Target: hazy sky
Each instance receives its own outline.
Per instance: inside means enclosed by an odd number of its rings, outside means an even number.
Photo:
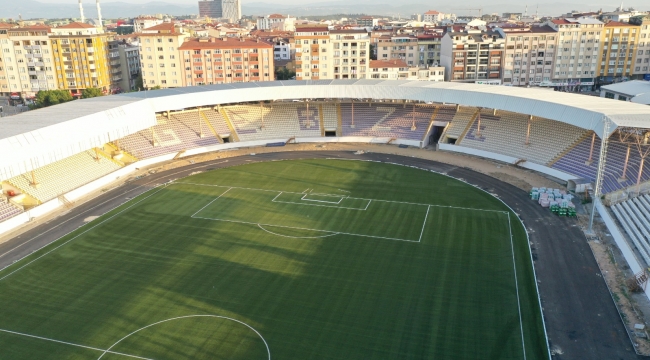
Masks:
[[[534,9],[537,4],[541,6],[551,4],[561,4],[565,6],[570,4],[583,5],[579,7],[601,8],[605,10],[613,9],[619,6],[621,2],[595,1],[582,0],[574,1],[542,0],[520,1],[497,0],[489,3],[479,0],[466,0],[457,2],[450,6],[450,2],[435,2],[424,0],[411,0],[409,1],[399,1],[400,4],[414,3],[425,4],[432,8],[460,8],[470,6],[474,7],[478,6],[489,7],[493,7],[498,4],[528,5],[529,10]],[[312,3],[337,1],[321,0],[243,0],[242,4],[261,2],[282,4],[285,5],[306,5]],[[157,1],[180,4],[196,4],[197,0],[100,0],[102,3],[118,1],[132,3],[146,3],[152,1]],[[646,0],[628,0],[624,2],[624,7],[632,6],[641,10],[650,10],[650,3]],[[74,0],[38,0],[36,1],[47,3],[78,3]],[[354,2],[372,4],[373,1],[362,0]],[[83,0],[84,4],[90,4],[96,2],[93,0]],[[392,1],[380,1],[380,2],[398,5]],[[17,0],[0,0],[0,7],[2,3]],[[345,3],[348,1],[340,1]],[[378,2],[374,1],[375,5]]]

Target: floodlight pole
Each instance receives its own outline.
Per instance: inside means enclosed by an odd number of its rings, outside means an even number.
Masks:
[[[593,226],[594,217],[595,215],[597,202],[600,202],[602,183],[605,168],[607,148],[608,144],[609,133],[609,129],[610,123],[608,117],[603,117],[603,131],[601,137],[602,140],[599,152],[599,156],[597,172],[596,181],[593,198],[592,202],[593,202],[592,210],[590,215],[589,226],[587,230],[587,234],[594,235]]]

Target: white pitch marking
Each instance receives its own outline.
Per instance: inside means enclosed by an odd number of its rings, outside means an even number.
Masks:
[[[152,180],[130,190],[124,192],[106,200],[56,225],[49,228],[43,232],[36,235],[21,244],[14,247],[10,250],[0,255],[1,258],[36,239],[72,220],[73,220],[90,212],[104,204],[114,200],[115,199],[135,191],[150,184],[161,180],[158,179]],[[170,176],[197,169],[228,162],[228,160],[194,167],[190,169],[181,170],[168,175]],[[53,241],[40,248],[39,250],[52,244],[76,230],[76,228]],[[34,253],[32,252],[26,255],[1,269],[0,272],[17,262],[20,261]],[[99,194],[84,202],[87,203],[104,194]],[[152,189],[148,189],[140,194],[135,196],[140,196],[158,186],[154,186]],[[125,204],[123,203],[110,209],[107,213]],[[131,200],[130,196],[127,200]]]
[[[112,345],[106,350],[101,354],[97,360],[99,360],[115,346],[127,338],[143,330],[156,325],[170,321],[181,319],[196,317],[206,317],[219,318],[228,320],[236,322],[245,326],[253,331],[263,342],[266,348],[268,355],[268,360],[271,360],[271,356],[270,349],[267,342],[259,332],[251,326],[239,320],[232,318],[224,316],[212,315],[187,315],[185,316],[175,317],[153,323],[136,330],[125,336],[116,342]]]
[[[0,278],[0,282],[1,281],[18,271],[36,261],[54,251],[63,246],[82,235],[112,219],[116,216],[145,200],[161,191],[167,185],[161,186],[163,187],[158,187],[156,191],[132,204],[113,215],[91,227],[77,235],[41,255],[15,270]]]
[[[193,216],[192,218],[214,221],[221,221],[235,223],[242,223],[244,224],[269,226],[286,228],[304,230],[318,231],[335,232],[331,231],[317,229],[297,227],[279,225],[271,224],[265,224],[250,222],[235,220],[230,220],[214,218],[208,218]],[[418,243],[419,241],[403,239],[386,237],[359,234],[342,232],[336,231],[337,234],[374,238],[399,241],[410,242]]]
[[[325,235],[321,236],[292,236],[280,234],[271,231],[266,229],[260,224],[258,222],[258,227],[266,232],[274,235],[279,236],[290,238],[322,238],[336,235],[339,233],[333,232],[330,234]],[[318,231],[325,232],[329,232],[331,231],[321,230],[315,230]],[[270,225],[273,226],[275,225]]]
[[[359,200],[367,200],[383,202],[404,204],[436,207],[456,209],[467,210],[481,211],[490,212],[494,212],[507,214],[507,211],[475,208],[460,207],[444,205],[427,204],[421,203],[398,201],[384,200],[378,199],[374,199],[351,197],[347,197],[348,199]],[[185,184],[201,186],[224,187],[249,190],[271,192],[279,192],[279,190],[275,190],[252,188],[232,186],[216,185],[206,184],[202,184],[186,182],[175,182],[175,184]],[[281,191],[285,193],[298,194],[305,194],[301,193],[286,191]],[[314,194],[322,195],[341,196],[334,194],[321,194],[315,193]]]
[[[424,222],[423,223],[421,232],[420,236],[418,240],[418,242],[421,242],[421,238],[422,238],[425,227],[427,220],[428,215],[430,208],[430,206],[428,206],[427,209],[425,216]]]
[[[519,317],[521,337],[522,343],[523,356],[524,360],[526,360],[526,351],[524,338],[523,327],[522,315],[521,314],[520,299],[518,287],[517,273],[516,266],[514,250],[512,230],[511,231],[511,227],[510,216],[508,212],[508,225],[510,236],[512,255],[515,282],[517,295],[517,301]]]
[[[215,201],[219,199],[222,196],[232,189],[233,188],[228,188],[227,190],[211,201],[196,212],[192,215],[192,217],[204,209]]]
[[[69,345],[88,349],[92,350],[99,351],[106,353],[106,352],[119,355],[140,359],[147,360],[154,360],[152,359],[138,356],[119,352],[110,351],[106,349],[102,349],[84,345],[53,339],[34,335],[13,331],[4,329],[0,329],[1,332],[11,333],[11,334],[23,336],[47,341]]]

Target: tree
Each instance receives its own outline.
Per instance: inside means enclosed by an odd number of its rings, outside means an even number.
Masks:
[[[140,73],[139,73],[135,81],[135,91],[140,91],[140,90],[144,89],[142,74]]]
[[[278,80],[289,80],[294,77],[295,77],[295,72],[290,70],[285,67],[283,67],[278,69],[275,73],[277,81]]]
[[[69,91],[65,90],[41,90],[36,94],[34,108],[46,107],[66,102],[73,100],[73,98]]]
[[[103,96],[103,93],[101,89],[92,87],[91,88],[87,88],[82,90],[82,98],[84,99],[96,97]]]

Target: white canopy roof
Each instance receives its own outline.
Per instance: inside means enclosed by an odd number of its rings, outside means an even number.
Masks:
[[[604,121],[611,120],[608,137],[618,126],[650,128],[650,106],[590,96],[539,89],[440,82],[361,80],[343,80],[295,81],[281,81],[200,86],[140,92],[75,101],[0,119],[0,180],[19,174],[149,127],[156,124],[155,113],[193,107],[253,101],[309,98],[398,99],[416,100],[492,108],[531,115],[559,121],[594,131],[602,138]]]

